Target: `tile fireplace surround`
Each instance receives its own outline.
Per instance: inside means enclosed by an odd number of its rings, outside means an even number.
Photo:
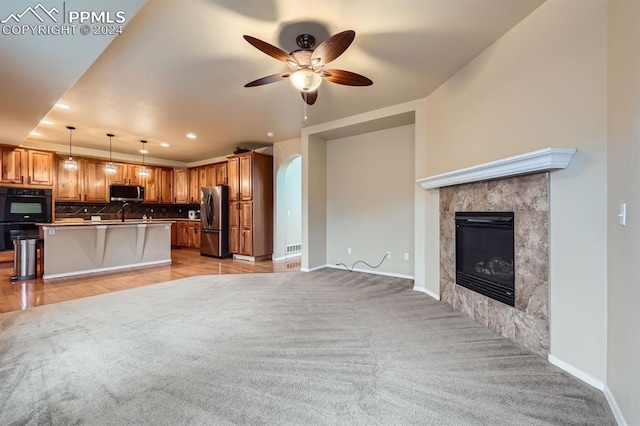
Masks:
[[[548,316],[549,238],[549,172],[533,174],[445,187],[440,188],[440,288],[441,300],[501,335],[546,358],[548,354],[549,329]],[[515,296],[515,308],[455,284],[455,238],[454,215],[455,211],[513,211],[515,216],[514,236]]]

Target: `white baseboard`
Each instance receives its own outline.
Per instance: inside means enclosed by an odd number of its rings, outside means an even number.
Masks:
[[[557,358],[551,355],[548,355],[548,361],[552,364],[558,367],[577,378],[601,391],[604,391],[605,385],[604,383],[596,379],[584,372]]]
[[[423,287],[414,286],[413,289],[415,291],[422,292],[439,301],[440,300],[440,296],[437,294]]]
[[[393,277],[413,280],[414,276],[400,274],[384,272],[366,269],[354,268],[353,271],[358,272],[369,273],[373,274]],[[345,271],[349,271],[345,267],[333,264],[329,264],[324,266],[335,269],[340,269]]]
[[[73,271],[53,274],[49,274],[43,275],[42,279],[50,279],[73,276],[80,275],[114,271],[124,269],[155,265],[171,263],[172,261],[170,258],[168,259],[137,263],[136,264],[120,265],[109,267],[90,269],[78,271]]]
[[[561,360],[551,355],[548,355],[549,362],[565,371],[586,383],[603,392],[616,421],[619,426],[628,426],[621,411],[613,395],[607,385],[580,370]]]
[[[616,421],[619,426],[629,426],[625,419],[611,391],[607,385],[605,385],[603,392],[611,409],[613,414]]]
[[[276,261],[275,262],[289,259],[302,256],[302,253],[296,253],[287,255],[281,257],[273,258],[272,261]]]
[[[301,272],[311,272],[328,267],[330,265],[328,265],[324,264],[326,265],[321,265],[316,267],[310,268],[301,268]]]

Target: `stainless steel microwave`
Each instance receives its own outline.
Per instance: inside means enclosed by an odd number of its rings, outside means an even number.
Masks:
[[[124,185],[110,185],[110,201],[135,202],[144,202],[144,187],[140,186]]]

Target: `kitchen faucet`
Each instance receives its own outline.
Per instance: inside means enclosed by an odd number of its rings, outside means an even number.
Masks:
[[[125,207],[130,207],[129,203],[128,202],[124,202],[122,205],[121,216],[121,221],[124,222],[125,222]]]

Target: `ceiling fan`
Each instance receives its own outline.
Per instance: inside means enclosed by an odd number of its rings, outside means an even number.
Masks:
[[[289,78],[294,87],[300,91],[304,100],[307,104],[312,105],[317,101],[318,89],[323,80],[334,83],[351,86],[368,86],[374,84],[370,79],[354,72],[336,69],[324,69],[324,66],[338,57],[349,47],[355,37],[355,31],[347,30],[332,36],[314,49],[316,39],[310,34],[300,34],[295,40],[300,49],[287,53],[279,48],[252,36],[244,35],[244,39],[256,48],[270,56],[287,64],[292,72],[270,75],[248,83],[243,87],[253,87],[276,82]]]

